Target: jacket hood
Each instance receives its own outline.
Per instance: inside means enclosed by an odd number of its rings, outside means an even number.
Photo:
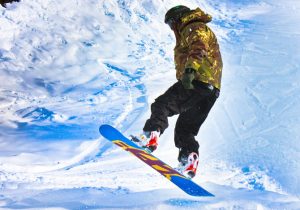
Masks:
[[[185,25],[191,22],[199,21],[205,23],[207,23],[211,21],[212,19],[211,15],[207,14],[199,8],[194,9],[196,10],[192,10],[185,15],[181,18],[181,22]]]

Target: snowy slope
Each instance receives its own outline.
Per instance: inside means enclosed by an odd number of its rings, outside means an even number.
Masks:
[[[300,171],[299,120],[298,116],[300,104],[298,91],[300,87],[299,63],[300,35],[297,25],[300,19],[300,2],[289,0],[222,1],[218,2],[210,0],[203,1],[121,0],[112,1],[104,0],[72,1],[25,0],[9,5],[7,9],[0,8],[0,208],[14,209],[18,208],[91,209],[292,209],[300,209],[300,183],[299,179]],[[219,37],[224,63],[221,95],[200,132],[198,138],[201,145],[199,173],[194,180],[217,196],[213,198],[194,198],[186,195],[150,168],[105,140],[98,133],[99,124],[110,123],[128,134],[140,132],[149,114],[149,107],[153,100],[175,82],[173,59],[174,36],[162,20],[167,9],[178,4],[184,4],[193,8],[199,6],[215,18],[210,25]],[[162,137],[159,149],[154,153],[172,166],[176,165],[177,150],[173,142],[173,129],[176,117],[170,118],[170,127]]]

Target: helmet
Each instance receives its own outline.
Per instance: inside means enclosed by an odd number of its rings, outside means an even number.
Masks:
[[[187,7],[182,5],[178,5],[180,6],[176,6],[168,10],[166,14],[165,15],[165,23],[168,24],[172,22],[176,22],[177,21],[182,17],[183,17],[183,15],[190,11],[191,11],[190,8]]]

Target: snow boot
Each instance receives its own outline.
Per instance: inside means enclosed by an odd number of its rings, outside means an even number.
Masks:
[[[199,160],[198,155],[196,152],[193,152],[188,155],[187,156],[183,155],[180,157],[179,158],[179,164],[177,168],[178,171],[189,178],[193,178],[196,174],[196,172]]]
[[[139,137],[131,136],[131,140],[138,144],[140,146],[146,149],[150,153],[157,149],[159,137],[160,135],[160,131],[144,131]]]

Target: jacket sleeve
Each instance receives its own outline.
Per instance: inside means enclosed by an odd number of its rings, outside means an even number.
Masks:
[[[207,57],[207,54],[209,46],[209,33],[208,33],[205,25],[200,26],[195,29],[190,28],[186,37],[186,41],[188,45],[189,51],[188,49],[188,54],[187,59],[185,64],[185,68],[191,68],[196,70],[198,72],[201,66],[204,61],[205,57]]]

